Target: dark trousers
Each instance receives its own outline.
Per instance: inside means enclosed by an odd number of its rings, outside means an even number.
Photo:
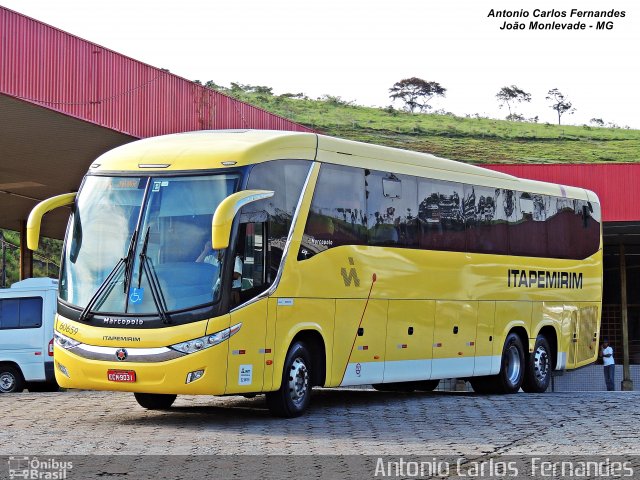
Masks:
[[[604,366],[604,374],[606,386],[608,391],[615,391],[615,365],[606,365],[608,366]]]

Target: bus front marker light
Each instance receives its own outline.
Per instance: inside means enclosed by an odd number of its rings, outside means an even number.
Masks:
[[[186,382],[184,383],[188,384],[192,382],[201,378],[204,374],[204,369],[200,369],[202,370],[198,370],[191,372],[189,372],[186,378]]]
[[[70,378],[70,375],[66,367],[65,366],[58,362],[56,362],[56,365],[59,371],[64,375],[69,378]]]

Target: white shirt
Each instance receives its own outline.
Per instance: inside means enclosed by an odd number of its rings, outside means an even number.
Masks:
[[[234,289],[240,289],[242,284],[242,274],[243,264],[239,256],[236,256],[235,261],[234,270],[234,274],[237,273],[240,275],[240,278],[236,279],[233,280],[232,287]]]
[[[242,275],[243,265],[242,261],[238,255],[235,258],[234,270],[234,274],[238,273],[241,277],[233,280],[232,287],[234,289],[240,289],[242,285]],[[219,266],[219,262],[217,253],[215,252],[212,254],[210,254],[204,257],[203,262],[209,263],[215,266]]]
[[[603,362],[605,366],[612,365],[616,364],[615,363],[613,355],[613,350],[611,346],[607,347],[608,348],[603,349]],[[610,356],[608,357],[604,355],[610,354]]]

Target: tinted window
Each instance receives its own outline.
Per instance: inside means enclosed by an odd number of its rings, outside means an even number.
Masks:
[[[0,328],[4,329],[17,328],[19,327],[19,299],[5,299],[0,301]]]
[[[42,325],[42,297],[33,297],[35,298],[6,299],[0,300],[0,329],[27,328],[36,328]]]
[[[258,189],[271,190],[275,192],[273,197],[249,204],[241,210],[244,215],[260,213],[266,214],[268,239],[267,246],[268,259],[267,282],[272,283],[279,268],[283,253],[284,246],[288,236],[292,221],[311,163],[307,161],[285,160],[267,162],[255,165],[251,171],[247,185],[247,189]],[[256,222],[255,218],[250,221]]]
[[[42,322],[42,298],[39,297],[35,298],[28,298],[20,299],[20,319],[19,323],[21,328],[36,328],[41,326]]]
[[[456,251],[465,251],[465,239],[463,205],[464,192],[462,184],[450,182],[445,182],[426,179],[419,179],[418,184],[418,216],[421,229],[419,242],[420,248],[425,249]]]
[[[367,245],[367,214],[365,204],[365,174],[363,169],[324,164],[321,168],[305,229],[305,234],[299,258],[306,258],[318,252],[334,247],[345,245]]]
[[[543,257],[547,256],[546,216],[550,198],[546,196],[524,192],[513,191],[513,209],[512,213],[509,217],[509,250],[511,255],[524,256]]]
[[[465,185],[464,189],[465,193],[464,205],[467,245],[467,250],[470,252],[500,254],[508,254],[508,226],[505,208],[505,196],[503,190],[494,188]]]
[[[368,237],[368,245],[387,246],[418,247],[417,194],[417,182],[415,177],[376,171],[365,171]]]

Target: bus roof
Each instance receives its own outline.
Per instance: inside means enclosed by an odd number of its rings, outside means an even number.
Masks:
[[[510,175],[476,166],[423,153],[347,140],[311,133],[262,130],[210,130],[167,135],[139,140],[116,148],[100,156],[91,166],[91,172],[149,172],[186,171],[235,167],[239,167],[276,159],[290,159],[313,160],[445,180],[559,196],[595,200],[595,194],[578,188],[522,179]]]

